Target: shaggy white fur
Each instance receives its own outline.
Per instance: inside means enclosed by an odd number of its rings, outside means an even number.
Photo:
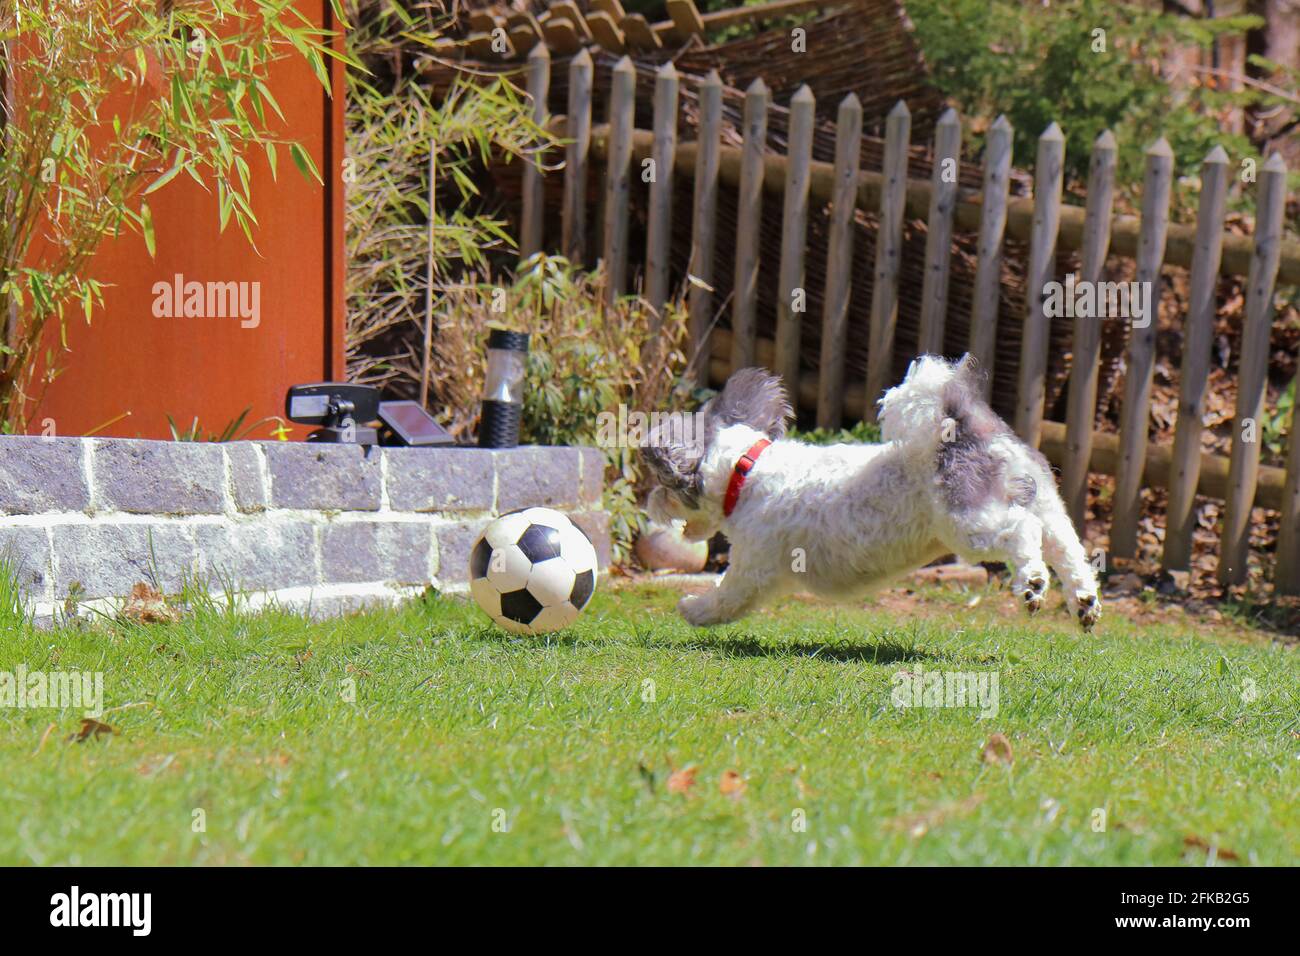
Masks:
[[[904,382],[880,399],[883,444],[809,445],[783,438],[789,409],[780,380],[754,368],[738,372],[707,408],[704,440],[675,444],[671,431],[652,435],[644,456],[660,481],[647,506],[656,520],[684,522],[686,536],[699,540],[723,530],[731,545],[729,569],[712,592],[683,598],[678,609],[691,624],[706,625],[739,619],[770,598],[798,589],[834,598],[858,598],[948,552],[970,561],[1001,561],[1013,568],[1013,584],[1031,614],[1042,607],[1051,565],[1061,580],[1068,606],[1086,631],[1094,626],[1100,614],[1096,577],[1065,510],[1046,459],[1020,441],[981,399],[972,362],[924,356],[913,363]],[[737,460],[761,437],[773,439],[747,476],[732,515],[723,517],[722,503]]]

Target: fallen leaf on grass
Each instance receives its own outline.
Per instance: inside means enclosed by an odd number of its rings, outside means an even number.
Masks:
[[[983,794],[975,794],[960,801],[943,803],[923,812],[901,815],[886,822],[886,827],[905,832],[910,836],[918,838],[947,820],[966,816],[983,802],[984,798]]]
[[[1001,733],[994,733],[988,739],[981,752],[981,760],[986,763],[993,763],[1012,764],[1014,759],[1011,744],[1007,737]]]
[[[162,594],[145,582],[137,582],[133,587],[130,595],[121,613],[123,618],[135,623],[174,623],[180,619],[180,613],[167,605]]]
[[[1183,843],[1186,850],[1195,850],[1204,852],[1208,854],[1212,854],[1217,858],[1227,860],[1239,860],[1238,854],[1230,849],[1212,844],[1197,835],[1189,835],[1184,837]]]
[[[81,743],[93,737],[97,738],[103,735],[111,735],[117,732],[115,728],[110,725],[91,718],[83,718],[79,729],[65,739],[69,742]]]
[[[738,799],[743,795],[747,787],[746,781],[736,770],[725,770],[720,779],[719,789],[722,794]]]
[[[687,794],[694,787],[697,769],[694,765],[673,772],[669,777],[667,783],[667,790],[671,793]]]

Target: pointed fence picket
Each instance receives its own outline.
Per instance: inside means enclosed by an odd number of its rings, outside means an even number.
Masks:
[[[769,92],[760,77],[754,80],[746,92],[743,117],[743,141],[738,202],[734,286],[732,312],[732,339],[731,362],[733,369],[740,369],[754,364],[756,359],[759,246],[764,164],[767,136],[767,120]]]
[[[787,152],[788,162],[784,188],[783,223],[775,340],[775,369],[793,393],[797,394],[799,378],[801,327],[807,297],[804,288],[804,260],[808,211],[808,195],[815,102],[811,89],[804,84],[791,99],[789,132]]]
[[[1061,482],[1062,497],[1072,521],[1078,529],[1084,526],[1099,371],[1101,339],[1101,318],[1095,314],[1075,317],[1073,333],[1073,357],[1068,395],[1066,449]],[[1095,141],[1091,155],[1083,238],[1081,281],[1094,283],[1101,279],[1110,242],[1111,220],[1117,147],[1113,134],[1107,129]]]

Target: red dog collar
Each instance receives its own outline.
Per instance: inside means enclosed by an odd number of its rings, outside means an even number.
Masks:
[[[730,517],[737,503],[739,495],[748,474],[764,449],[772,443],[769,439],[764,438],[756,442],[748,450],[736,463],[726,491],[723,506],[724,516]]]

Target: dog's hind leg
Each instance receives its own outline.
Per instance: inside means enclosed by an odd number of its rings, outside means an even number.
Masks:
[[[1057,503],[1046,503],[1038,509],[1043,525],[1043,548],[1045,557],[1060,579],[1070,612],[1077,618],[1085,631],[1090,631],[1100,618],[1100,604],[1096,576],[1083,545],[1063,507]]]
[[[1049,581],[1049,573],[1043,555],[1044,525],[1035,514],[1019,506],[991,509],[976,516],[970,516],[956,523],[958,539],[949,543],[956,552],[969,559],[987,561],[1005,561],[1013,567],[1012,590],[1021,596],[1027,610],[1032,615],[1042,608]]]
[[[1035,514],[1012,507],[1010,514],[1020,512],[1014,529],[1006,535],[1004,547],[1014,568],[1012,587],[1015,592],[1020,594],[1029,614],[1034,614],[1042,608],[1049,581],[1049,575],[1043,552],[1044,533],[1042,523]]]

